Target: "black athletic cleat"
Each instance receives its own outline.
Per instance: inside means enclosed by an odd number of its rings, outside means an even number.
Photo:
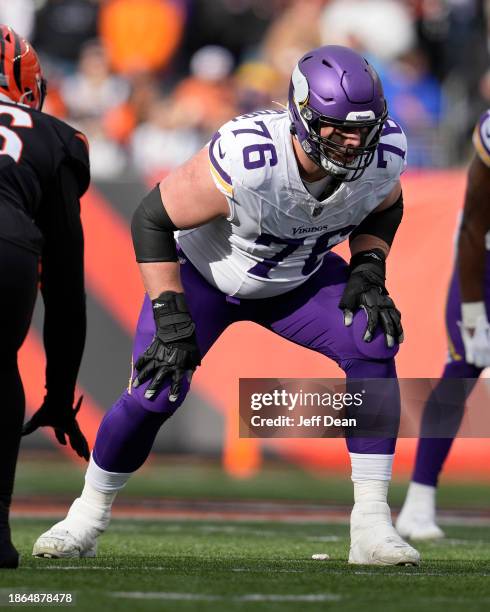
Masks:
[[[5,538],[0,535],[0,569],[14,569],[18,568],[19,562],[19,554],[14,546],[11,541],[9,535],[6,534]]]

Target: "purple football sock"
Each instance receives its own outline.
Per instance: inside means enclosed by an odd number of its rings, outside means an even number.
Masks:
[[[366,398],[361,407],[355,409],[351,416],[355,416],[360,424],[368,431],[387,431],[387,437],[347,437],[347,448],[351,453],[386,454],[394,454],[400,414],[400,398],[394,358],[382,361],[353,359],[342,363],[342,366],[347,375],[347,382],[349,393],[365,390],[364,397]],[[348,379],[357,380],[353,385]],[[375,379],[370,385],[369,379]],[[385,379],[381,385],[379,379]],[[357,382],[358,378],[365,382]],[[363,389],[356,389],[360,385]]]
[[[453,442],[453,438],[421,438],[418,444],[416,461],[412,480],[418,483],[436,487],[437,485],[439,473],[441,472],[443,464],[449,452]]]
[[[478,372],[475,367],[462,361],[447,363],[440,381],[427,400],[424,410],[421,427],[421,435],[418,445],[414,470],[412,478],[414,482],[431,486],[437,486],[438,478],[463,418],[465,403],[477,380]],[[449,437],[428,437],[433,432],[439,432]],[[459,379],[456,383],[455,379]]]
[[[128,473],[136,471],[144,463],[150,452],[156,436],[162,424],[168,419],[171,414],[148,411],[141,407],[135,397],[125,392],[105,416],[99,428],[93,452],[93,457],[97,465],[107,471]]]

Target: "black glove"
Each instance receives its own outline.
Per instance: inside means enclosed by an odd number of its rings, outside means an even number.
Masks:
[[[401,315],[393,301],[389,296],[385,286],[385,254],[379,249],[374,249],[356,254],[352,258],[350,264],[350,276],[339,304],[344,313],[344,325],[351,326],[354,312],[359,308],[364,308],[368,320],[363,340],[367,342],[371,341],[376,328],[379,322],[383,328],[388,348],[393,347],[396,339],[398,343],[403,342],[403,329],[401,323]]]
[[[170,401],[177,401],[185,374],[190,377],[196,368],[201,362],[201,357],[197,342],[195,331],[195,325],[188,310],[184,294],[171,291],[164,291],[159,297],[152,301],[153,312],[156,325],[156,334],[151,344],[135,363],[135,368],[138,374],[134,381],[132,386],[137,387],[148,379],[153,378],[145,392],[145,398],[153,399],[157,396],[166,377],[171,376],[172,383],[168,395]]]
[[[69,441],[72,448],[78,455],[88,461],[90,456],[88,444],[76,420],[76,417],[80,409],[83,398],[83,396],[80,397],[75,407],[73,408],[52,400],[46,396],[41,407],[23,427],[22,432],[23,437],[33,432],[41,426],[49,426],[53,427],[58,442],[62,445],[66,445],[65,435],[68,436]]]

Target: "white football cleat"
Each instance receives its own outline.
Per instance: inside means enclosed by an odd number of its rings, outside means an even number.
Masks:
[[[96,557],[97,543],[96,538],[100,533],[98,530],[89,528],[84,530],[80,529],[74,529],[72,524],[65,519],[52,527],[38,538],[34,545],[32,555],[37,557],[56,558],[75,558]]]
[[[445,534],[436,523],[434,513],[420,508],[410,506],[405,504],[400,513],[396,522],[396,528],[399,534],[403,537],[414,540],[432,540],[444,538]]]
[[[65,519],[57,523],[38,538],[34,545],[32,555],[37,557],[58,558],[74,558],[95,557],[97,548],[97,537],[104,532],[109,524],[111,514],[109,506],[103,508],[97,507],[82,498],[77,498],[73,503]]]
[[[403,540],[392,525],[390,508],[387,503],[374,501],[356,502],[351,515],[351,543],[349,557],[349,564],[386,565],[418,565],[420,561],[420,555],[416,550]]]
[[[396,529],[402,537],[408,538],[414,540],[427,540],[440,539],[445,537],[444,532],[440,529],[436,523],[435,514],[435,498],[436,488],[430,486],[412,482],[409,487],[406,499],[396,522]]]
[[[417,513],[401,512],[396,522],[396,529],[401,536],[412,540],[432,540],[444,538],[445,534],[433,520],[425,514]]]

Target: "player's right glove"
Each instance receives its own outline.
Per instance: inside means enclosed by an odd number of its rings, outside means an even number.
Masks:
[[[401,315],[390,296],[385,286],[385,255],[380,249],[373,249],[359,253],[353,256],[350,263],[350,275],[339,304],[344,314],[344,324],[349,327],[352,323],[354,312],[361,307],[366,312],[367,318],[367,325],[363,338],[367,343],[371,341],[378,323],[382,326],[388,347],[393,347],[396,339],[400,344],[403,340],[403,329],[401,323]]]
[[[165,291],[152,301],[152,305],[156,328],[156,334],[151,344],[135,363],[135,368],[138,373],[132,385],[137,387],[150,378],[152,379],[144,395],[146,399],[154,399],[158,395],[165,379],[171,376],[171,384],[168,397],[171,402],[177,401],[185,375],[190,377],[196,368],[201,362],[201,356],[195,333],[195,326],[187,306],[184,294],[171,291]]]
[[[462,320],[459,324],[465,351],[465,358],[466,362],[480,368],[484,368],[490,366],[490,325],[487,319],[485,304],[482,302],[462,303]]]
[[[42,426],[49,426],[53,427],[58,442],[63,445],[66,445],[65,434],[68,438],[71,446],[79,456],[84,458],[88,461],[90,456],[88,444],[76,420],[76,417],[80,409],[83,398],[83,396],[80,397],[75,407],[53,400],[47,394],[40,409],[36,411],[30,420],[23,426],[22,433],[23,436],[28,435],[37,429]]]

